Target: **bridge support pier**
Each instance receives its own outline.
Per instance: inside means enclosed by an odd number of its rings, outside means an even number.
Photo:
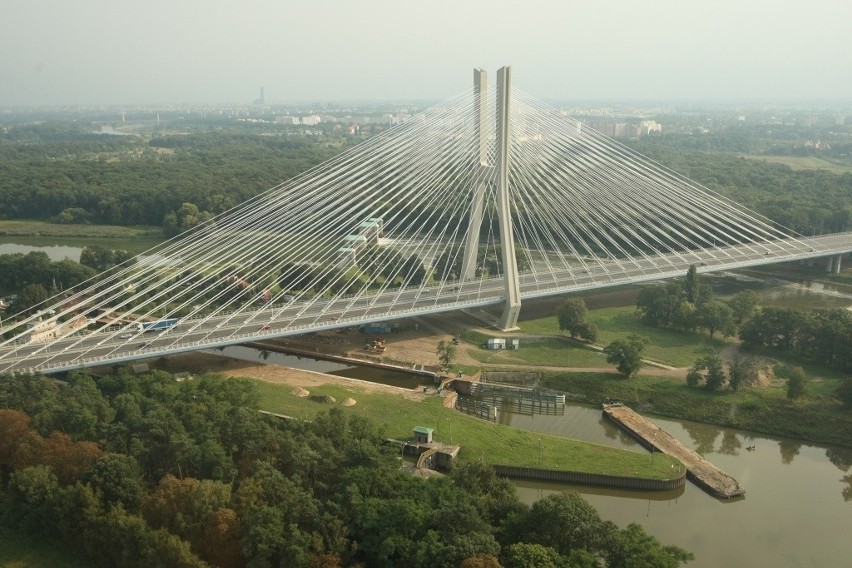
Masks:
[[[509,197],[508,174],[508,167],[510,143],[509,132],[509,109],[511,78],[510,66],[506,66],[498,70],[497,81],[497,206],[502,254],[503,274],[505,286],[506,303],[498,324],[499,329],[506,331],[516,328],[521,305],[519,285],[519,277],[516,259]]]
[[[826,258],[826,272],[831,273],[839,274],[841,269],[841,265],[842,253],[837,255]]]

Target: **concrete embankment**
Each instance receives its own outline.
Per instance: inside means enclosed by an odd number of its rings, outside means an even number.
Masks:
[[[620,404],[605,404],[603,408],[604,415],[629,433],[644,446],[652,451],[659,451],[676,458],[686,466],[689,478],[699,486],[713,496],[726,499],[743,496],[745,492],[736,480],[663,430],[628,407]]]
[[[311,358],[342,363],[349,365],[367,366],[418,375],[429,379],[429,383],[439,384],[441,376],[438,373],[428,370],[380,362],[369,360],[330,354],[318,351],[313,351],[287,346],[283,346],[275,343],[255,342],[244,344],[253,348]]]
[[[497,475],[513,478],[576,484],[623,489],[651,491],[660,491],[676,489],[682,487],[685,483],[686,475],[671,479],[652,479],[636,477],[628,477],[578,472],[530,468],[502,465],[493,465],[494,469]]]

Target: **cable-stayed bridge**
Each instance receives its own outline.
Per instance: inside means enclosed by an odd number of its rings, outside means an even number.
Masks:
[[[805,238],[611,140],[511,86],[510,68],[500,69],[494,93],[488,90],[485,71],[474,70],[474,87],[412,119],[63,294],[3,322],[0,349],[0,372],[49,373],[412,316],[499,304],[504,306],[498,328],[514,328],[522,300],[679,276],[694,264],[701,273],[826,256],[830,269],[839,271],[841,255],[852,250],[852,232]]]

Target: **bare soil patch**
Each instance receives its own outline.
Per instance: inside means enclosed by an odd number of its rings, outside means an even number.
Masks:
[[[296,394],[299,396],[308,396],[313,388],[329,384],[364,392],[382,392],[402,396],[411,400],[424,400],[422,389],[414,390],[332,375],[269,364],[259,365],[253,363],[207,353],[192,353],[158,360],[153,366],[170,372],[213,373],[231,377],[250,378],[292,387],[295,392],[308,391],[307,395]]]

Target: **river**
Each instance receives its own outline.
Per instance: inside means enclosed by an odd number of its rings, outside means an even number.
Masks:
[[[0,244],[0,254],[27,254],[31,252],[45,252],[52,261],[61,261],[67,258],[79,263],[79,261],[82,250],[80,247],[61,245],[49,245],[39,246],[10,243]]]
[[[618,491],[575,486],[597,509],[602,517],[623,527],[636,521],[664,543],[677,545],[695,553],[696,559],[687,566],[704,568],[724,566],[771,566],[777,568],[849,565],[852,554],[852,501],[845,500],[843,490],[852,499],[852,480],[843,483],[842,477],[852,474],[852,449],[825,447],[691,422],[650,417],[655,423],[737,479],[746,489],[746,498],[728,502],[717,500],[689,482],[683,490],[662,493]],[[568,404],[564,416],[527,416],[502,413],[501,422],[513,427],[556,434],[646,452],[636,442],[602,417],[600,409]],[[516,483],[521,500],[531,503],[545,495],[565,489],[564,485],[520,481]]]

